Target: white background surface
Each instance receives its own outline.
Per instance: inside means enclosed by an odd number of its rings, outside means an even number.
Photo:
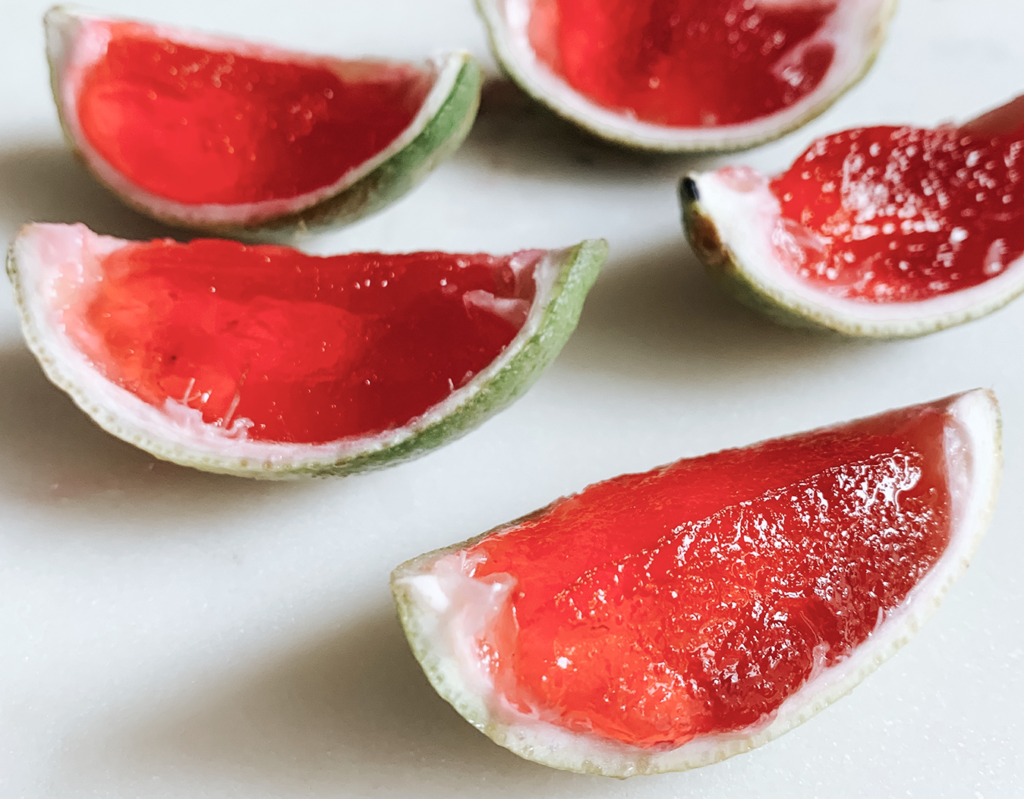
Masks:
[[[45,379],[22,343],[8,291],[0,291],[0,797],[569,797],[640,799],[758,797],[898,797],[996,799],[1020,796],[1024,782],[1024,581],[1021,577],[1024,464],[1024,301],[974,324],[916,341],[865,345],[777,328],[720,295],[704,276],[680,233],[674,186],[686,169],[731,161],[781,170],[817,135],[862,123],[964,118],[1024,91],[1024,4],[1017,0],[903,0],[885,50],[868,78],[814,124],[769,147],[721,159],[652,158],[598,145],[529,106],[488,110],[459,154],[410,197],[370,221],[308,243],[313,251],[442,249],[503,251],[607,236],[613,254],[565,351],[527,397],[468,437],[419,461],[365,477],[272,485],[212,476],[160,463],[101,432]],[[971,570],[918,638],[846,699],[794,732],[754,753],[700,771],[620,782],[562,773],[523,761],[478,734],[432,692],[404,644],[386,588],[390,568],[420,552],[467,538],[598,479],[977,386],[995,388],[1005,414],[1006,473],[994,524]],[[49,96],[40,22],[44,3],[0,0],[0,236],[9,240],[23,221],[85,222],[100,232],[130,237],[164,234],[99,189],[65,151]],[[110,0],[105,9],[320,51],[420,56],[445,47],[465,46],[492,64],[469,0]]]

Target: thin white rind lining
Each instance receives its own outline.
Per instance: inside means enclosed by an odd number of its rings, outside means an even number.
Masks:
[[[742,149],[766,142],[802,126],[825,110],[843,93],[863,77],[884,41],[887,24],[895,11],[897,0],[844,0],[829,23],[829,32],[842,31],[842,36],[834,35],[835,55],[832,66],[822,82],[815,90],[795,104],[769,117],[737,125],[682,128],[645,123],[600,106],[578,92],[537,58],[526,34],[533,0],[477,0],[478,9],[488,27],[495,56],[524,90],[559,114],[601,137],[633,147],[672,152]]]
[[[885,303],[860,302],[832,296],[804,282],[777,257],[772,235],[781,213],[779,203],[765,179],[748,192],[736,189],[717,172],[690,175],[697,189],[696,212],[714,226],[727,269],[736,270],[729,278],[741,281],[760,298],[783,309],[796,317],[847,335],[886,338],[898,338],[922,335],[979,318],[1003,306],[1024,291],[1024,257],[1018,258],[995,277],[975,286],[919,302]]]
[[[331,466],[354,457],[392,448],[412,438],[440,420],[458,412],[492,381],[542,327],[569,250],[547,251],[535,267],[536,296],[524,325],[503,353],[465,385],[404,427],[372,436],[317,445],[307,445],[241,440],[209,425],[183,423],[181,415],[171,416],[103,377],[63,331],[51,288],[55,273],[78,260],[86,271],[89,256],[112,251],[130,242],[93,233],[83,225],[27,224],[12,244],[8,258],[8,272],[13,284],[26,340],[52,382],[68,393],[89,416],[108,432],[163,459],[213,472],[282,479],[306,472],[329,471]]]
[[[729,734],[697,739],[673,750],[656,752],[597,739],[516,713],[490,696],[477,675],[468,674],[446,619],[450,598],[437,578],[436,567],[496,530],[471,541],[421,556],[397,568],[392,577],[392,591],[411,646],[434,688],[466,719],[498,743],[525,758],[560,769],[617,777],[685,770],[708,765],[762,745],[792,729],[844,696],[910,639],[935,611],[949,588],[966,569],[988,525],[995,504],[1001,473],[1000,417],[997,403],[990,391],[974,390],[945,400],[949,415],[945,433],[953,509],[950,546],[899,607],[891,612],[870,638],[841,663],[826,669],[784,702],[770,722]]]
[[[103,158],[90,143],[81,128],[77,111],[77,97],[80,79],[85,72],[105,51],[105,33],[110,23],[120,21],[70,7],[55,7],[47,13],[44,20],[54,95],[63,126],[74,147],[100,180],[114,192],[158,218],[200,228],[251,226],[307,210],[341,193],[413,142],[443,106],[456,86],[460,73],[471,56],[464,52],[445,53],[417,68],[436,75],[433,87],[411,124],[387,147],[347,172],[332,184],[296,197],[241,204],[186,204],[153,194],[132,181]],[[261,58],[270,58],[319,66],[394,63],[377,60],[342,61],[324,56],[315,56],[164,26],[149,26],[159,37],[186,44]]]

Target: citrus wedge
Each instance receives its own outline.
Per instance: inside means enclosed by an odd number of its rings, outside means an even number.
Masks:
[[[988,524],[1001,470],[998,408],[992,394],[980,390],[830,428],[689,460],[603,482],[468,542],[417,558],[396,569],[391,586],[412,649],[435,689],[484,734],[525,758],[561,769],[620,777],[701,767],[760,745],[798,725],[846,693],[916,633],[966,566]]]
[[[171,224],[222,234],[241,235],[274,232],[281,235],[317,227],[346,224],[379,210],[407,192],[459,146],[471,127],[478,106],[481,80],[478,64],[466,53],[450,53],[423,64],[376,60],[345,60],[304,54],[203,34],[57,8],[47,12],[45,23],[54,97],[68,141],[97,178],[136,209]]]
[[[528,250],[504,257],[420,252],[412,255],[354,254],[319,259],[279,245],[248,246],[224,240],[130,242],[94,234],[82,225],[27,225],[11,246],[8,264],[27,342],[50,378],[105,430],[161,458],[208,471],[260,477],[352,472],[384,466],[438,446],[470,430],[522,394],[558,352],[575,326],[586,294],[607,254],[604,241],[589,241],[563,251]]]
[[[841,132],[815,141],[787,172],[771,180],[748,168],[728,168],[687,177],[680,188],[688,240],[714,276],[741,300],[786,323],[831,329],[847,335],[888,338],[922,335],[980,317],[1000,307],[1024,291],[1024,101],[1024,96],[961,127],[949,125],[930,130],[910,127],[872,127]]]
[[[706,0],[640,0],[477,0],[478,8],[489,29],[493,52],[511,76],[530,94],[561,115],[603,138],[633,147],[661,151],[707,151],[745,148],[776,138],[817,116],[867,72],[885,37],[886,26],[896,6],[895,0]]]

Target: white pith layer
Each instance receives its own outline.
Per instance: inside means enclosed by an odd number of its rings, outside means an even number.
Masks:
[[[25,226],[12,245],[8,264],[21,312],[26,341],[53,383],[68,392],[79,406],[107,431],[157,456],[212,471],[286,477],[290,471],[323,469],[350,458],[394,447],[458,411],[478,394],[517,354],[542,325],[565,261],[568,250],[547,251],[534,266],[535,296],[522,329],[500,355],[462,387],[402,428],[373,435],[322,444],[295,444],[248,440],[242,425],[228,429],[202,422],[200,412],[170,401],[163,407],[152,406],[105,377],[64,331],[62,309],[83,304],[80,295],[70,299],[69,292],[85,292],[99,277],[99,257],[133,242],[95,234],[83,225],[36,224]]]
[[[884,27],[896,8],[896,0],[843,0],[817,39],[832,42],[835,48],[834,62],[818,87],[796,103],[767,117],[740,124],[703,127],[674,127],[647,123],[599,105],[579,92],[538,58],[529,40],[528,28],[533,0],[477,0],[481,13],[489,27],[496,55],[505,67],[529,93],[547,103],[557,112],[600,135],[629,144],[658,150],[703,150],[738,148],[763,142],[800,125],[816,115],[858,79],[884,38]],[[792,0],[771,0],[774,5]]]
[[[975,286],[916,302],[869,302],[837,297],[803,279],[779,257],[775,238],[781,213],[779,201],[771,192],[766,178],[749,170],[741,188],[718,172],[690,175],[697,187],[699,208],[714,226],[725,254],[757,293],[801,317],[847,334],[889,337],[918,335],[973,319],[997,309],[1024,290],[1024,256],[1012,262],[997,275]]]
[[[899,606],[891,610],[869,638],[843,661],[821,670],[783,703],[772,717],[740,731],[699,738],[672,750],[652,751],[576,733],[519,712],[495,693],[492,682],[471,648],[472,639],[490,620],[504,596],[514,589],[514,578],[485,583],[467,576],[472,570],[464,553],[467,544],[422,556],[396,569],[392,582],[411,644],[434,687],[468,720],[500,744],[525,757],[557,768],[620,777],[684,770],[710,764],[764,744],[805,721],[848,692],[912,637],[933,613],[950,586],[966,568],[988,524],[998,487],[1001,464],[998,406],[990,392],[976,390],[949,399],[945,444],[951,502],[951,537],[946,551]]]
[[[55,80],[54,91],[62,121],[69,136],[87,164],[112,190],[162,219],[175,220],[187,225],[210,226],[252,225],[303,211],[335,196],[354,184],[406,147],[419,135],[447,101],[469,56],[462,52],[441,54],[423,65],[404,64],[434,75],[434,85],[412,122],[395,140],[368,160],[352,168],[331,184],[301,195],[252,203],[228,204],[187,204],[154,194],[135,183],[104,159],[89,142],[80,125],[77,102],[80,85],[89,68],[105,55],[111,23],[123,21],[61,7],[50,10],[45,17],[47,49]],[[286,51],[267,46],[163,26],[148,26],[156,36],[185,45],[241,55],[335,69],[341,76],[348,70],[384,66],[392,62],[377,60],[343,60]]]

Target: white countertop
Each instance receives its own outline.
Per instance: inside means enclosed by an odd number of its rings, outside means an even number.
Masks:
[[[606,236],[613,253],[563,354],[525,398],[466,438],[413,463],[362,477],[278,485],[216,477],[161,463],[100,431],[48,382],[22,343],[8,290],[0,294],[0,797],[138,797],[142,799],[305,797],[720,799],[725,797],[1009,799],[1024,785],[1024,536],[1024,372],[1017,348],[1024,339],[1024,299],[982,321],[916,341],[867,345],[782,329],[738,306],[709,283],[682,237],[674,192],[686,169],[732,161],[781,170],[817,135],[859,124],[965,118],[1024,91],[1024,4],[1017,0],[903,0],[885,50],[868,78],[815,123],[771,146],[715,160],[637,156],[595,143],[530,106],[484,114],[463,149],[408,198],[369,221],[308,243],[312,251],[443,249],[505,251]],[[412,555],[474,535],[601,478],[977,387],[994,387],[1004,408],[1006,463],[1003,497],[976,562],[923,633],[850,696],[789,735],[757,751],[700,771],[620,782],[562,773],[520,760],[476,732],[432,692],[405,644],[386,588],[389,570]],[[130,237],[160,236],[162,229],[127,210],[94,183],[65,150],[49,95],[40,21],[45,2],[3,0],[0,38],[0,235],[9,240],[23,221],[85,222],[100,232]],[[442,48],[466,46],[494,68],[469,0],[109,0],[103,9],[321,51],[421,56]]]

